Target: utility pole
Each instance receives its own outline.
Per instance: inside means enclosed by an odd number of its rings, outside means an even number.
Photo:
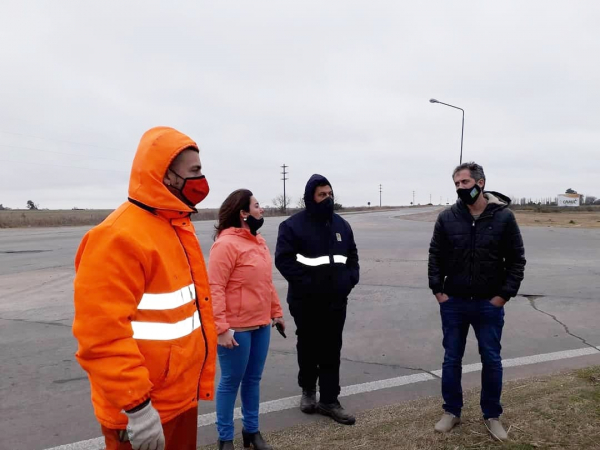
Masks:
[[[284,176],[282,177],[283,183],[283,211],[285,215],[287,207],[286,186],[286,181],[289,179],[285,176],[289,174],[289,172],[286,172],[286,168],[290,168],[284,164],[281,166],[284,172],[280,173]]]
[[[430,203],[432,203],[432,195],[430,192]]]
[[[381,183],[379,187],[380,199],[380,209],[382,206],[382,187]]]
[[[415,206],[415,191],[413,190],[412,192],[413,196],[413,200],[412,205]]]

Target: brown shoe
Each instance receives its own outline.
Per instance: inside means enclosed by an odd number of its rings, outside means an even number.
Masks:
[[[460,418],[455,416],[452,414],[446,412],[438,422],[435,426],[435,432],[445,433],[449,432],[456,426],[460,423]]]

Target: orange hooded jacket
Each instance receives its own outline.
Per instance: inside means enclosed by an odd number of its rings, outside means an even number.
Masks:
[[[128,419],[123,413],[150,398],[164,423],[196,405],[198,400],[213,400],[217,338],[205,262],[189,215],[193,210],[171,193],[163,183],[164,174],[176,156],[186,148],[199,148],[190,138],[171,128],[159,127],[147,131],[142,138],[133,163],[129,188],[130,201],[122,205],[103,222],[85,235],[77,253],[75,263],[74,299],[75,309],[73,332],[79,344],[76,356],[89,378],[95,415],[101,424],[112,429],[124,429]]]

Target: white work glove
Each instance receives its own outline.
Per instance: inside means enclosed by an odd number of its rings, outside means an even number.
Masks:
[[[127,432],[131,445],[134,450],[165,450],[165,440],[162,426],[158,412],[153,407],[151,401],[144,408],[133,413],[125,413],[128,418]]]

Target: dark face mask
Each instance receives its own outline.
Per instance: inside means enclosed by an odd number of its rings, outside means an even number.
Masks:
[[[250,228],[250,232],[254,235],[256,235],[258,230],[263,226],[264,222],[264,217],[257,220],[254,216],[250,215],[245,219],[245,221]]]
[[[315,210],[317,215],[322,218],[329,218],[333,215],[334,207],[334,201],[332,197],[329,197],[318,203],[315,206]]]
[[[474,187],[465,189],[457,189],[457,194],[460,199],[467,205],[471,205],[475,204],[482,192],[482,188],[476,184]]]

